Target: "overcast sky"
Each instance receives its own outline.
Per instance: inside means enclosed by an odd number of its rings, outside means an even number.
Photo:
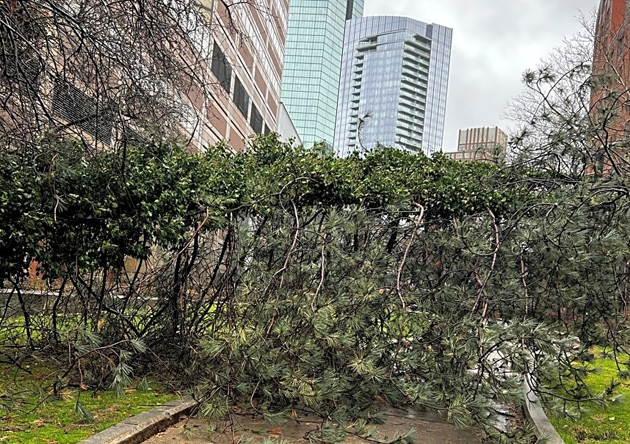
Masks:
[[[504,111],[507,103],[522,90],[521,75],[527,68],[533,68],[556,47],[560,46],[564,37],[569,37],[580,30],[578,18],[581,12],[585,15],[593,14],[600,0],[365,0],[365,15],[401,15],[425,22],[443,25],[453,29],[453,40],[443,151],[452,151],[456,149],[457,133],[459,129],[478,126],[499,126],[507,130],[510,123],[504,119]]]

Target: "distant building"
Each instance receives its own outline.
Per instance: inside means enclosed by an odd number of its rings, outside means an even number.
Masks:
[[[480,127],[460,130],[459,130],[457,152],[444,152],[443,154],[453,159],[463,161],[481,161],[497,163],[504,161],[505,159],[508,140],[507,134],[497,127]]]
[[[316,142],[323,141],[332,146],[334,134],[343,42],[346,19],[361,17],[363,10],[364,0],[291,0],[282,86],[282,100],[304,144],[309,147]]]
[[[337,153],[343,157],[354,150],[370,149],[378,145],[398,147],[412,152],[422,152],[429,154],[442,149],[452,37],[452,30],[443,26],[425,23],[403,17],[377,16],[349,20],[346,27],[334,146]]]

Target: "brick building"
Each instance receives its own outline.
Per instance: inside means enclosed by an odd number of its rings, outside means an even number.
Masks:
[[[247,138],[253,134],[264,134],[278,130],[278,118],[280,110],[280,93],[290,0],[262,0],[228,10],[223,1],[203,0],[205,8],[212,17],[212,74],[216,80],[211,97],[200,98],[193,104],[195,113],[200,116],[201,125],[196,129],[190,126],[186,129],[194,135],[200,147],[225,138],[237,150],[244,149]]]
[[[630,127],[630,96],[628,92],[630,85],[630,6],[626,0],[601,0],[599,8],[596,25],[593,60],[593,71],[594,87],[591,94],[591,114],[594,122],[607,132],[610,143],[625,137]]]
[[[75,0],[71,3],[60,0],[16,0],[0,4],[0,33],[7,44],[0,48],[0,58],[6,67],[0,73],[0,131],[7,146],[18,146],[22,141],[41,140],[42,136],[81,138],[86,147],[115,147],[125,143],[136,143],[148,135],[153,140],[161,140],[179,132],[185,136],[191,147],[199,149],[225,138],[237,150],[243,150],[250,135],[277,131],[283,61],[287,29],[289,0],[250,0],[239,2],[220,0],[183,0],[165,5],[159,0],[147,0],[142,10],[136,10],[134,0]]]

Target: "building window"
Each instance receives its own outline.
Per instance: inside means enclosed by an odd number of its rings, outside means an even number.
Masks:
[[[233,100],[235,104],[243,116],[247,118],[248,113],[249,101],[249,97],[244,87],[238,77],[235,77],[234,88],[234,93]]]
[[[224,54],[215,42],[213,50],[212,63],[212,72],[217,79],[221,87],[229,94],[230,92],[230,87],[232,71],[232,68],[230,64],[227,60]]]
[[[69,125],[74,126],[93,137],[98,141],[107,145],[111,144],[113,121],[107,106],[99,106],[95,100],[89,97],[84,93],[73,85],[63,80],[57,80],[54,85],[53,90],[52,108],[55,115],[67,121]]]
[[[258,110],[255,105],[252,104],[250,119],[250,125],[256,134],[263,134],[263,120],[262,116]]]

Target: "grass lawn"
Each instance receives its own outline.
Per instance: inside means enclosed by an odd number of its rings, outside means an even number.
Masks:
[[[33,363],[30,367],[31,374],[17,370],[13,367],[5,364],[0,364],[0,443],[43,443],[47,444],[60,443],[75,443],[124,419],[176,398],[176,395],[168,393],[157,384],[140,384],[137,389],[129,389],[124,396],[118,396],[113,391],[103,392],[81,391],[80,402],[87,413],[82,414],[75,410],[78,390],[68,390],[59,398],[52,397],[50,389],[53,380],[54,372],[43,363]]]
[[[577,422],[567,418],[561,418],[550,416],[550,420],[558,432],[567,444],[630,444],[630,380],[623,380],[618,377],[618,370],[613,359],[595,359],[593,364],[599,371],[588,376],[586,381],[595,393],[605,390],[613,379],[621,383],[617,390],[618,393],[627,396],[623,401],[605,406],[591,405],[586,405],[582,416]]]

